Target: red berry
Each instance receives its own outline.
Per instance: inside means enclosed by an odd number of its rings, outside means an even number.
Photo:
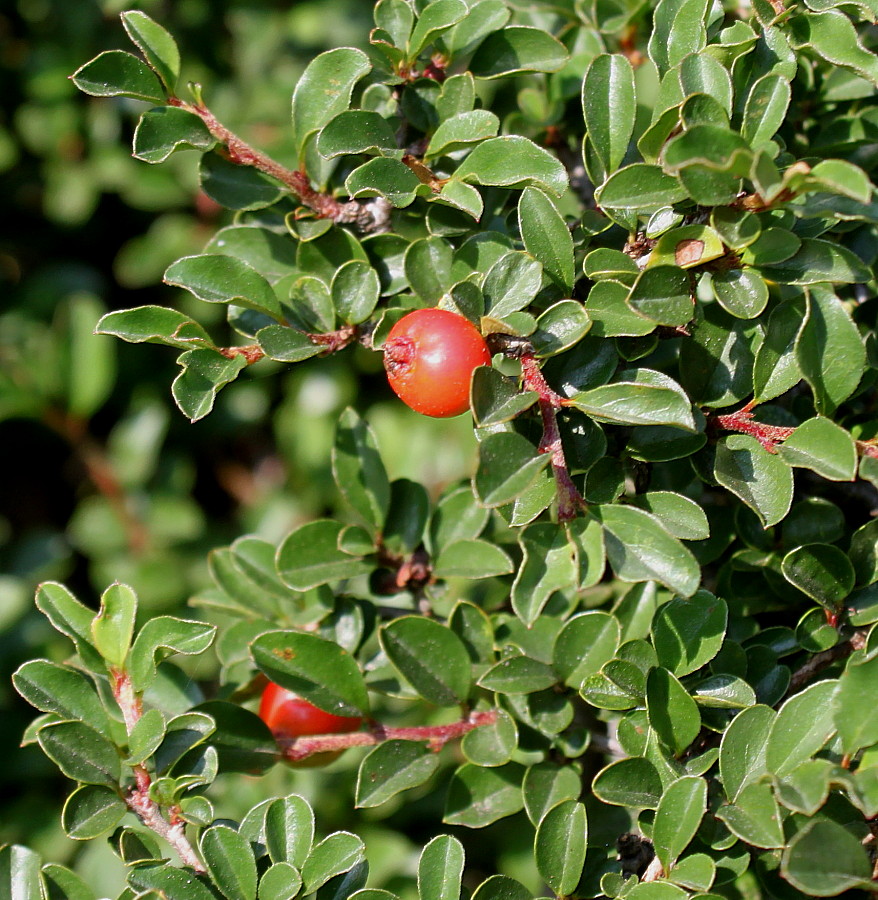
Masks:
[[[403,402],[418,413],[434,417],[453,417],[469,409],[470,380],[474,369],[481,365],[491,365],[491,355],[484,338],[472,323],[454,312],[438,309],[420,309],[407,314],[394,325],[384,345],[384,362],[390,385]]]
[[[278,741],[289,741],[304,736],[333,734],[357,731],[363,722],[361,717],[340,716],[323,711],[294,693],[270,682],[262,694],[258,713]],[[290,765],[306,767],[324,765],[340,756],[340,752],[317,753]]]

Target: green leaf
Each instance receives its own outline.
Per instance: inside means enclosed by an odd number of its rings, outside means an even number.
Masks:
[[[112,335],[133,343],[148,342],[161,343],[187,350],[195,346],[213,346],[208,334],[200,325],[184,314],[172,309],[156,306],[143,306],[135,308],[107,313],[101,318],[96,327],[96,334]]]
[[[497,717],[494,723],[479,726],[463,736],[461,750],[466,760],[480,766],[493,767],[507,764],[516,749],[518,742],[518,732],[515,721],[509,714],[502,710],[497,710]]]
[[[785,555],[781,564],[781,570],[787,581],[829,610],[836,611],[854,587],[855,579],[854,567],[846,555],[838,548],[829,544],[819,543],[810,543],[795,548]]]
[[[424,784],[438,770],[439,756],[424,744],[400,740],[384,741],[369,752],[360,765],[357,781],[356,805],[359,809],[379,806],[402,791]]]
[[[859,257],[846,247],[824,240],[813,238],[804,238],[799,249],[795,254],[781,262],[770,264],[757,263],[760,273],[768,279],[779,283],[798,285],[819,285],[824,282],[845,283],[856,283],[868,280],[869,274]],[[832,296],[826,288],[816,288],[809,293],[811,297],[819,296],[825,303],[825,298]]]
[[[538,398],[536,391],[519,392],[518,386],[512,379],[490,366],[480,366],[473,373],[471,395],[474,418],[480,427],[500,424],[512,420],[520,413],[534,405]]]
[[[743,678],[725,673],[709,677],[695,685],[692,691],[693,696],[699,706],[718,709],[741,709],[753,706],[756,702],[755,692]]]
[[[546,467],[550,460],[548,454],[539,454],[528,440],[520,435],[510,432],[490,434],[479,445],[479,464],[473,481],[475,493],[480,503],[486,507],[499,507],[511,502],[531,485],[540,471]]]
[[[360,558],[347,554],[338,546],[344,525],[334,520],[316,520],[301,526],[288,535],[278,549],[277,561],[278,573],[285,584],[297,591],[305,591],[321,585],[349,578],[370,571],[369,563]]]
[[[129,586],[116,583],[108,588],[101,597],[101,608],[92,623],[91,629],[94,645],[110,666],[120,669],[124,666],[132,638],[137,607],[137,596]]]
[[[7,844],[0,848],[0,886],[7,896],[16,900],[38,900],[42,897],[40,881],[40,855],[24,846],[13,844]]]
[[[620,640],[620,626],[617,617],[601,611],[587,611],[572,617],[559,632],[553,647],[552,665],[561,680],[569,686],[578,689],[586,677],[599,671],[602,666],[614,656]]]
[[[693,318],[695,308],[690,279],[684,269],[677,265],[657,265],[645,269],[637,278],[631,289],[626,301],[635,312],[663,325],[674,326],[683,326]]]
[[[495,114],[482,109],[461,112],[442,120],[434,132],[424,153],[425,160],[450,154],[466,148],[470,145],[496,136],[500,126],[499,120]]]
[[[143,62],[132,54],[117,49],[103,52],[80,68],[70,77],[78,89],[89,95],[101,97],[128,97],[163,104],[166,98],[163,88],[153,71]]]
[[[572,894],[579,882],[585,861],[587,841],[587,822],[585,805],[573,800],[566,800],[551,808],[538,825],[535,838],[534,853],[537,870],[558,897]]]
[[[789,22],[791,42],[796,49],[807,47],[833,65],[844,67],[869,80],[874,84],[878,84],[878,61],[873,53],[865,49],[851,20],[841,10],[834,9],[823,12],[810,12],[806,14],[793,16]]]
[[[498,662],[482,675],[478,682],[481,687],[501,694],[525,694],[544,690],[555,684],[557,679],[552,668],[544,663],[526,656],[517,655],[508,657]]]
[[[482,285],[485,304],[485,314],[498,319],[524,308],[531,303],[539,290],[542,282],[542,268],[540,263],[526,253],[514,251],[501,256],[488,270]]]
[[[403,616],[384,626],[379,633],[381,645],[393,665],[424,699],[438,706],[452,706],[466,702],[472,682],[471,664],[465,645],[453,631],[435,621],[416,616]]]
[[[493,32],[482,42],[471,60],[469,68],[476,77],[488,79],[497,78],[521,72],[556,72],[567,62],[568,54],[563,44],[543,29],[525,26],[510,26]]]
[[[807,315],[796,341],[796,356],[804,378],[812,388],[817,413],[831,415],[839,404],[851,395],[859,383],[866,364],[865,348],[858,331],[845,307],[832,291],[824,288],[813,288],[807,292]],[[837,359],[845,359],[845,366],[838,366]]]
[[[285,194],[285,189],[276,179],[250,166],[242,166],[233,162],[217,151],[202,156],[199,172],[201,187],[205,194],[221,206],[230,209],[245,211],[261,209],[273,205]]]
[[[681,494],[668,491],[649,491],[633,498],[635,505],[654,515],[672,535],[684,540],[706,540],[709,536],[709,525],[707,517],[702,508],[697,503]]]
[[[738,794],[734,804],[721,806],[716,815],[728,828],[731,833],[746,843],[757,847],[769,849],[784,847],[785,841],[781,819],[781,811],[775,799],[770,784],[763,781],[747,784]]]
[[[338,316],[344,323],[357,325],[365,322],[372,314],[377,304],[380,293],[380,281],[377,271],[362,260],[350,260],[342,265],[333,276],[330,291],[333,305]]]
[[[523,559],[512,587],[511,600],[513,609],[518,617],[529,627],[536,621],[552,593],[556,591],[575,588],[578,583],[579,569],[575,545],[570,542],[565,532],[550,524],[540,523],[530,525],[519,534],[519,543],[522,549]]]
[[[91,900],[96,900],[97,894],[78,874],[63,866],[51,863],[43,864],[40,871],[48,900]]]
[[[271,865],[264,871],[259,880],[258,895],[261,900],[285,900],[298,894],[302,886],[302,879],[298,869],[286,862],[279,862]]]
[[[656,667],[649,672],[647,680],[646,708],[650,725],[655,731],[660,740],[677,756],[681,755],[699,733],[701,726],[701,717],[696,703],[678,680],[666,668]]]
[[[200,848],[207,870],[214,882],[222,886],[223,894],[230,900],[255,900],[257,888],[257,874],[255,857],[249,841],[235,830],[225,825],[215,825],[203,831],[200,841]]]
[[[797,302],[782,302],[773,309],[769,318],[765,338],[757,350],[753,367],[753,387],[754,397],[757,403],[772,399],[784,393],[800,381],[802,376],[795,350],[796,339],[802,324],[803,310]]]
[[[754,149],[770,140],[780,127],[786,116],[791,97],[791,89],[789,81],[776,72],[769,72],[754,83],[747,97],[741,127],[742,136]]]
[[[613,762],[598,773],[593,782],[592,789],[597,798],[608,804],[637,808],[656,809],[660,803],[663,793],[661,778],[652,763],[641,757],[631,757]]]
[[[759,517],[764,527],[775,525],[785,517],[791,505],[793,492],[793,477],[790,467],[776,455],[768,453],[755,439],[746,435],[731,435],[723,438],[717,443],[714,473],[717,481],[746,503]]]
[[[401,48],[405,47],[411,33],[415,18],[411,5],[403,0],[380,0],[375,4],[374,19],[377,27],[388,33],[391,37],[396,47]]]
[[[143,12],[136,10],[129,10],[121,14],[122,23],[129,37],[145,56],[147,62],[159,77],[170,95],[174,94],[176,83],[180,73],[180,55],[175,40],[165,29]]]
[[[158,863],[149,862],[131,868],[128,880],[129,887],[137,891],[136,896],[149,896],[148,892],[153,892],[163,900],[215,900],[216,894],[189,871],[164,862]]]
[[[433,567],[435,577],[444,579],[458,577],[473,579],[495,577],[513,572],[515,567],[508,555],[498,546],[488,541],[473,539],[465,539],[446,545],[436,557]]]
[[[247,363],[244,355],[235,355],[230,358],[212,349],[199,349],[185,351],[177,360],[182,369],[172,384],[172,394],[179,409],[194,423],[205,416],[212,410],[216,395],[222,387],[234,380]]]
[[[784,851],[781,863],[781,873],[794,887],[812,896],[834,896],[853,888],[870,889],[873,885],[871,868],[866,852],[858,839],[848,828],[837,822],[827,819],[816,819],[806,823],[802,829],[794,836]]]
[[[684,776],[667,787],[662,796],[656,811],[652,832],[652,836],[657,855],[661,862],[665,872],[670,872],[694,836],[707,807],[707,783],[703,778],[692,776]]]
[[[86,722],[103,733],[109,733],[110,727],[107,714],[98,696],[94,683],[80,671],[69,666],[56,664],[42,658],[25,662],[12,676],[13,685],[21,696],[40,711],[53,713],[63,719],[73,719]]]
[[[209,254],[182,258],[170,266],[164,276],[165,283],[185,288],[201,300],[212,303],[232,303],[267,315],[279,321],[283,318],[280,304],[269,282],[244,261],[236,258],[220,255]]]
[[[316,140],[316,149],[321,156],[328,159],[343,155],[370,154],[393,156],[399,152],[394,131],[387,119],[376,112],[367,110],[345,110],[329,121],[321,130]]]
[[[740,176],[749,173],[752,152],[744,139],[737,133],[723,126],[707,124],[697,124],[670,140],[664,151],[664,170],[678,175],[691,198],[701,205],[726,205],[732,203],[737,195],[740,185]]]
[[[271,631],[258,636],[251,644],[251,653],[256,664],[270,679],[286,689],[294,692],[324,711],[343,716],[366,715],[370,706],[363,676],[356,662],[347,651],[336,643],[308,633],[292,631]]]
[[[67,777],[83,783],[117,788],[121,777],[120,756],[115,746],[105,737],[83,722],[66,721],[47,724],[37,733],[37,739],[42,749]]]
[[[300,165],[304,162],[304,151],[309,137],[320,130],[336,116],[348,108],[355,85],[371,68],[368,58],[361,50],[343,47],[327,51],[318,55],[308,64],[295,89],[292,99],[292,122],[295,147]]]
[[[35,600],[37,608],[42,612],[57,631],[68,637],[76,644],[78,653],[85,658],[85,662],[94,661],[98,672],[104,668],[100,657],[91,645],[91,625],[95,612],[83,604],[64,586],[55,582],[43,582],[37,589]]]
[[[563,217],[552,200],[543,191],[528,186],[522,193],[518,207],[519,226],[523,242],[527,251],[542,264],[544,269],[560,288],[568,293],[572,290],[575,278],[573,240],[569,229]]]
[[[836,681],[828,680],[814,684],[787,700],[780,708],[769,735],[766,750],[766,763],[768,771],[778,776],[786,775],[821,749],[835,732],[833,702],[838,685]]]
[[[834,719],[845,754],[853,755],[862,748],[878,743],[878,655],[865,661],[849,663],[840,677],[838,691],[834,700]]]
[[[168,616],[157,616],[147,621],[137,634],[129,655],[127,667],[135,690],[142,692],[148,688],[155,678],[157,664],[173,654],[198,655],[206,651],[212,645],[216,632],[216,627],[205,623]]]
[[[177,107],[159,107],[147,111],[141,117],[136,128],[133,141],[133,156],[149,163],[157,163],[165,161],[172,153],[179,149],[194,149],[204,152],[211,150],[217,142],[201,118],[192,113]]]
[[[614,382],[575,394],[569,401],[571,405],[598,421],[626,425],[669,425],[693,431],[695,427],[690,400],[678,383],[662,373],[646,368],[622,370],[616,374]]]
[[[688,54],[699,52],[706,44],[706,23],[709,5],[705,0],[660,0],[653,13],[654,24],[648,47],[649,56],[662,74],[682,61]]]
[[[468,7],[460,0],[434,0],[424,7],[417,19],[406,46],[407,59],[414,61],[421,52],[441,35],[463,19],[468,13]]]
[[[607,174],[616,172],[625,157],[635,124],[636,104],[634,73],[629,61],[623,54],[600,54],[593,59],[586,70],[582,85],[581,98],[586,129],[591,147],[600,159]]]
[[[478,886],[472,896],[472,900],[532,900],[532,895],[522,884],[512,877],[504,875],[492,875]]]
[[[509,763],[504,766],[492,768],[464,764],[455,771],[449,784],[443,821],[448,824],[474,828],[484,827],[500,819],[514,814],[524,808],[521,786],[524,769],[519,763]]]
[[[462,877],[465,859],[464,847],[457,838],[447,835],[438,835],[428,842],[421,852],[418,865],[418,895],[421,900],[459,900]]]
[[[271,800],[265,812],[264,842],[273,863],[285,862],[300,869],[310,854],[313,842],[315,823],[314,813],[309,804],[300,796],[294,794]]]
[[[256,335],[257,343],[266,356],[272,359],[284,362],[298,362],[303,361],[319,354],[323,348],[312,340],[309,334],[285,325],[269,325],[259,330]]]
[[[553,762],[545,761],[531,766],[525,771],[522,787],[526,811],[532,824],[537,826],[551,808],[566,800],[577,800],[581,793],[581,785],[575,768],[568,765],[560,765]]]
[[[335,441],[332,452],[332,470],[337,486],[347,501],[370,527],[373,533],[383,526],[390,503],[390,484],[371,427],[352,409],[347,409],[342,414],[337,427]],[[358,261],[352,261],[349,265],[355,265]]]
[[[302,876],[306,893],[311,893],[335,876],[347,872],[365,859],[365,849],[361,838],[347,832],[335,832],[316,845],[302,867]]]
[[[629,210],[642,214],[653,213],[664,207],[669,206],[686,198],[687,193],[677,177],[665,173],[660,166],[643,163],[634,163],[614,172],[595,193],[595,199],[601,207],[625,211]]]
[[[419,193],[430,193],[430,189],[421,183],[416,174],[407,166],[398,160],[387,157],[378,157],[357,168],[349,174],[345,182],[345,189],[352,198],[363,197],[382,196],[396,208],[403,208],[411,204]]]
[[[510,188],[538,187],[559,197],[568,186],[568,177],[563,165],[557,158],[527,138],[517,135],[505,135],[483,141],[466,157],[455,172],[455,177],[464,182]]]
[[[81,786],[68,797],[62,810],[62,824],[67,836],[75,840],[90,840],[101,836],[116,826],[128,809],[124,800],[119,796],[118,789],[114,790],[104,785],[87,784]]]
[[[719,652],[725,637],[728,613],[725,601],[702,589],[688,599],[675,598],[661,607],[655,617],[652,627],[653,640],[659,663],[679,677],[692,673],[706,664]]]
[[[769,290],[763,278],[753,270],[745,268],[743,269],[729,269],[723,272],[718,272],[713,275],[711,282],[714,295],[722,307],[732,315],[742,319],[751,319],[760,315],[766,307],[769,299]]]
[[[672,536],[648,513],[631,507],[612,505],[593,510],[604,528],[607,558],[617,576],[624,581],[634,582],[655,580],[684,597],[689,597],[695,592],[700,581],[700,568],[688,549]]]
[[[430,304],[436,304],[451,287],[453,282],[451,273],[452,257],[452,248],[449,242],[439,237],[428,237],[411,243],[405,255],[405,268],[406,276],[412,289],[425,301]]]

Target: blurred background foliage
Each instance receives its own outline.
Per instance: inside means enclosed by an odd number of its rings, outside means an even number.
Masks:
[[[216,322],[204,322],[208,310],[189,294],[160,284],[169,262],[200,249],[228,216],[198,190],[197,154],[176,153],[166,165],[150,167],[129,157],[130,137],[144,103],[86,98],[67,78],[82,62],[119,43],[119,11],[140,8],[167,27],[181,44],[185,80],[202,82],[217,116],[256,145],[286,162],[290,95],[306,63],[326,47],[364,44],[371,26],[373,5],[363,0],[103,0],[10,0],[0,12],[0,201],[5,207],[0,239],[0,718],[0,793],[0,843],[19,842],[77,869],[99,893],[115,894],[123,883],[122,866],[103,841],[74,845],[62,832],[58,811],[69,784],[35,746],[17,747],[32,710],[13,692],[9,675],[25,659],[43,656],[60,661],[68,650],[33,608],[34,587],[45,579],[61,580],[93,606],[105,586],[116,579],[135,586],[145,615],[167,612],[193,617],[186,600],[209,583],[206,552],[249,532],[276,541],[303,520],[333,511],[338,501],[328,469],[337,413],[350,403],[369,416],[391,476],[418,479],[434,492],[471,472],[474,442],[468,419],[425,420],[393,400],[376,356],[356,348],[277,377],[278,363],[262,362],[221,393],[212,416],[192,426],[173,407],[168,387],[175,374],[174,355],[158,345],[124,345],[92,332],[102,312],[148,304],[198,308],[200,320],[221,334],[223,309],[216,307]],[[404,894],[413,883],[417,853],[432,834],[421,834],[418,822],[441,821],[442,786],[350,820],[356,760],[340,761],[325,771],[273,770],[266,778],[235,784],[234,795],[223,798],[222,778],[214,790],[219,813],[234,816],[268,796],[299,790],[314,804],[324,829],[352,828],[366,840],[375,881]],[[503,860],[505,870],[536,887],[529,832],[521,829],[521,847],[508,824],[481,832],[467,856],[477,879],[479,860]],[[213,673],[201,658],[191,678],[209,683]]]

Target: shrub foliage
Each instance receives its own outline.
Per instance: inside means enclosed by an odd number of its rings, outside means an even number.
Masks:
[[[181,85],[179,47],[164,28],[139,10],[121,14],[135,51],[107,50],[71,76],[87,95],[147,102],[133,134],[134,157],[154,165],[183,150],[199,152],[202,192],[232,214],[200,251],[170,264],[164,281],[226,311],[228,328],[189,299],[177,309],[153,304],[103,315],[96,330],[130,342],[162,343],[180,351],[172,398],[192,422],[208,415],[226,384],[330,355],[379,357],[387,332],[410,309],[439,306],[478,325],[495,357],[473,374],[470,402],[477,446],[472,478],[433,494],[417,481],[390,477],[369,422],[352,407],[338,418],[330,466],[345,511],[300,523],[277,544],[251,534],[209,553],[213,587],[192,598],[200,618],[139,614],[135,590],[117,581],[104,591],[97,614],[57,581],[40,586],[36,606],[73,647],[68,660],[28,660],[13,676],[17,691],[42,713],[26,733],[76,786],[63,805],[63,829],[77,841],[107,837],[127,868],[126,898],[391,900],[398,895],[369,881],[368,843],[348,830],[324,834],[319,811],[297,794],[264,799],[237,821],[216,816],[211,790],[219,776],[242,779],[331,750],[358,747],[355,806],[368,810],[428,789],[445,793],[416,870],[419,900],[527,900],[533,893],[495,859],[474,874],[465,857],[466,832],[506,820],[527,833],[540,890],[559,898],[799,897],[875,890],[878,793],[878,445],[874,280],[878,203],[873,196],[878,58],[870,49],[875,4],[754,0],[740,7],[706,0],[509,2],[502,0],[378,0],[366,49],[340,47],[315,56],[296,85],[284,165],[232,130],[212,110],[209,85]],[[367,717],[361,731],[278,744],[252,708],[267,677],[330,712]],[[96,897],[82,877],[18,844],[0,849],[0,882],[17,897]],[[216,653],[220,682],[202,691],[186,679],[179,656]]]

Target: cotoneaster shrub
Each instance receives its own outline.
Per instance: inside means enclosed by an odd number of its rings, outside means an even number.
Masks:
[[[353,408],[339,416],[330,467],[347,512],[297,524],[278,545],[252,534],[210,552],[214,588],[192,598],[199,618],[139,615],[135,585],[108,586],[97,614],[56,581],[41,585],[36,606],[72,645],[69,660],[33,659],[16,671],[15,688],[42,713],[26,733],[76,785],[60,816],[75,840],[109,839],[128,869],[123,897],[249,900],[299,897],[421,900],[630,897],[634,900],[862,895],[876,890],[878,791],[878,563],[874,265],[878,252],[873,181],[878,60],[870,48],[876,11],[866,3],[724,6],[700,0],[629,3],[380,0],[365,49],[335,48],[314,58],[295,88],[285,163],[277,162],[214,115],[208,85],[182,87],[175,39],[142,11],[121,16],[138,53],[106,51],[71,76],[86,94],[147,101],[134,133],[134,157],[156,165],[181,149],[199,152],[202,191],[231,215],[201,251],[172,263],[163,280],[225,310],[234,341],[179,309],[153,305],[103,315],[98,332],[181,350],[172,397],[193,422],[209,414],[219,391],[237,378],[269,377],[320,356],[377,358],[395,323],[416,309],[439,307],[471,321],[493,356],[473,373],[469,399],[477,444],[470,482],[449,484],[438,496],[386,469],[370,424]],[[276,764],[357,747],[354,805],[368,811],[443,792],[415,871],[392,888],[370,876],[369,838],[324,826],[330,794],[267,796],[232,820],[213,806],[229,779],[243,786]],[[367,720],[363,730],[277,742],[255,708],[266,678],[328,713]],[[15,897],[95,897],[83,878],[19,845],[0,849],[0,877]],[[198,689],[173,657],[214,652],[220,665],[219,682]],[[502,849],[524,841],[534,852],[510,868]]]

